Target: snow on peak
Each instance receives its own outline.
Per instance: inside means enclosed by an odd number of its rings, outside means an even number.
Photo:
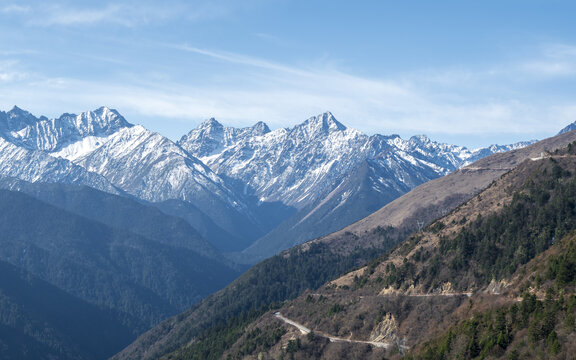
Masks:
[[[253,129],[253,134],[256,135],[263,135],[268,133],[271,131],[267,124],[261,121],[259,121],[254,125],[250,128]]]
[[[214,117],[210,118],[201,123],[198,127],[198,129],[222,129],[223,127],[223,125],[214,118],[212,118]]]
[[[575,130],[576,130],[576,121],[563,128],[558,134],[558,135],[569,132]]]
[[[432,141],[425,135],[415,135],[411,137],[409,141],[412,142],[423,144],[430,144]]]
[[[83,137],[88,136],[98,136],[109,135],[123,128],[134,126],[129,123],[115,110],[110,109],[106,107],[102,107],[93,111],[84,112],[79,115],[74,115],[62,116],[58,119],[55,120],[56,126],[67,126],[71,125],[75,127],[79,136]]]
[[[9,131],[19,131],[26,127],[39,121],[40,119],[37,118],[29,112],[18,107],[19,106],[14,106],[11,110],[6,113],[0,111],[0,131],[4,132]]]
[[[265,123],[261,121],[250,127],[238,128],[224,126],[213,118],[210,118],[182,137],[178,143],[180,146],[195,156],[202,158],[210,156],[220,152],[224,149],[242,142],[246,139],[256,136],[261,136],[270,132],[269,128]]]
[[[112,134],[123,128],[134,126],[129,123],[115,110],[105,107],[101,107],[93,111],[85,112],[79,115],[65,113],[58,118],[50,119],[43,116],[37,118],[28,112],[15,106],[9,113],[0,113],[0,135],[14,144],[33,150],[39,150],[51,152],[58,151],[69,145],[88,137],[104,137]],[[1,121],[3,117],[6,121]]]
[[[295,129],[300,129],[305,132],[309,135],[320,134],[326,135],[332,132],[339,131],[344,131],[347,129],[344,125],[337,121],[333,114],[329,112],[324,113],[310,118],[305,121],[301,124],[296,126]]]

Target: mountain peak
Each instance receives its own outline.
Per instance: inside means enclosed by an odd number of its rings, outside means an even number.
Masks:
[[[261,121],[259,121],[254,125],[250,128],[253,130],[253,135],[263,135],[270,132],[271,131],[267,124]]]
[[[121,117],[121,116],[117,110],[109,108],[106,106],[102,106],[97,109],[92,111],[94,113],[101,116],[117,116]]]
[[[223,128],[223,125],[214,118],[212,117],[208,119],[207,119],[198,126],[198,129],[208,129]]]
[[[569,132],[575,130],[576,130],[576,121],[563,128],[557,135],[558,135]]]
[[[126,120],[116,109],[112,109],[105,106],[99,108],[90,112],[95,115],[100,119],[101,119],[106,123],[112,126],[120,128],[125,127],[132,127],[133,125]]]
[[[5,130],[10,131],[19,131],[26,127],[39,121],[40,120],[26,110],[22,109],[15,105],[11,110],[3,114],[5,119],[1,125]]]
[[[328,111],[316,117],[322,119],[323,124],[327,124],[330,129],[336,129],[342,131],[347,129],[347,127],[338,121],[331,112]]]
[[[15,105],[14,105],[12,109],[6,113],[12,118],[17,118],[15,117],[21,118],[32,119],[36,119],[36,117],[29,112]]]
[[[427,136],[422,134],[423,135],[417,135],[411,136],[409,141],[415,143],[426,145],[426,144],[430,144],[432,141]]]
[[[29,112],[24,110],[20,108],[16,105],[14,105],[12,109],[8,112],[13,113],[21,113],[28,114]]]
[[[304,129],[310,134],[327,134],[338,131],[343,131],[348,128],[342,124],[338,121],[336,119],[331,112],[326,112],[319,115],[312,117],[308,119],[300,125],[295,127],[300,129]]]
[[[57,151],[63,147],[76,142],[88,136],[107,136],[123,128],[134,126],[128,122],[115,110],[104,106],[92,111],[88,111],[79,115],[66,113],[62,114],[59,118],[49,119],[44,116],[37,118],[29,112],[15,106],[7,113],[3,113],[5,120],[0,124],[2,136],[15,144],[32,150]]]

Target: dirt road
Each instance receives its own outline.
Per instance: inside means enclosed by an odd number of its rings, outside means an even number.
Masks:
[[[343,342],[364,344],[368,344],[376,347],[389,349],[393,344],[383,342],[367,341],[348,339],[343,338],[315,331],[314,334],[328,339],[332,342]],[[307,334],[311,332],[311,330],[301,324],[297,322],[282,316],[280,312],[275,312],[274,316],[282,321],[299,329],[302,334]]]

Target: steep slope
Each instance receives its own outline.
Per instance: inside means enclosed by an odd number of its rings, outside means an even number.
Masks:
[[[38,118],[27,112],[16,107],[8,112],[0,112],[0,157],[2,161],[0,175],[12,177],[31,182],[81,184],[112,193],[126,195],[150,202],[164,203],[159,207],[172,214],[177,211],[171,208],[172,201],[189,203],[190,212],[183,212],[183,218],[191,219],[190,223],[202,230],[202,234],[219,247],[227,251],[241,250],[264,233],[260,223],[244,203],[244,199],[233,192],[224,181],[198,160],[169,140],[160,135],[129,123],[116,111],[104,107],[78,115],[64,114],[57,119]]]
[[[41,280],[27,272],[3,261],[0,261],[0,332],[0,357],[6,360],[75,359],[103,359],[112,355],[135,337],[132,331],[118,320],[119,315],[87,303]]]
[[[0,137],[0,175],[6,177],[12,177],[31,182],[61,183],[74,184],[82,184],[90,186],[94,188],[112,193],[119,193],[120,191],[105,178],[97,174],[88,171],[82,167],[75,164],[65,159],[55,158],[43,152],[34,150],[29,150],[15,145]]]
[[[241,255],[236,257],[239,261],[254,262],[268,255],[275,254],[280,249],[286,249],[306,241],[340,229],[350,222],[356,221],[375,211],[409,191],[410,187],[394,179],[394,175],[385,169],[366,161],[348,173],[338,186],[333,190],[320,202],[309,205],[301,210],[243,251]],[[383,177],[390,179],[386,185],[379,181]]]
[[[568,132],[538,142],[526,147],[503,153],[494,154],[453,172],[446,176],[432,180],[417,187],[408,193],[361,220],[339,231],[313,241],[328,243],[333,247],[342,248],[343,252],[347,247],[345,234],[351,234],[357,237],[359,246],[368,246],[377,242],[378,238],[374,233],[388,228],[403,229],[413,231],[450,212],[460,204],[466,201],[527,159],[538,158],[544,154],[567,146],[576,140],[576,132]]]
[[[5,112],[0,111],[0,136],[17,145],[30,150],[38,150],[50,152],[57,152],[65,157],[71,152],[69,145],[90,139],[95,146],[98,139],[104,138],[123,128],[134,126],[129,123],[115,110],[104,107],[78,115],[70,114],[64,114],[56,119],[49,119],[45,117],[38,118],[26,111],[15,106],[12,110]],[[73,153],[78,153],[78,146]]]
[[[523,161],[532,157],[538,157],[543,150],[553,151],[576,140],[576,131],[542,141],[526,148],[492,156],[472,165],[468,168],[423,185],[377,212],[372,216],[332,235],[304,244],[258,264],[228,287],[176,318],[170,319],[142,336],[133,344],[114,358],[119,359],[136,359],[157,358],[170,353],[183,355],[195,352],[205,358],[219,358],[224,350],[230,348],[237,339],[242,336],[245,327],[273,304],[294,297],[306,289],[316,289],[324,282],[333,278],[346,269],[362,264],[384,253],[408,232],[417,228],[416,220],[428,222],[455,208]]]
[[[113,110],[104,108],[78,115],[63,114],[60,118],[50,120],[44,117],[37,118],[28,112],[15,107],[8,112],[0,112],[0,175],[7,177],[14,177],[25,181],[34,182],[81,184],[112,193],[120,193],[105,177],[92,173],[62,157],[49,156],[49,152],[59,152],[66,153],[70,145],[84,139],[97,139],[113,133],[124,127],[133,126]]]
[[[123,314],[122,322],[135,332],[144,330],[164,318],[180,311],[225,285],[237,276],[237,272],[225,266],[219,261],[207,258],[185,247],[170,245],[124,230],[108,226],[47,204],[22,193],[0,190],[0,211],[4,214],[0,220],[0,259],[27,271],[75,296],[95,305],[111,309]]]
[[[470,151],[461,147],[436,143],[423,136],[416,136],[406,141],[397,136],[365,135],[338,122],[331,113],[325,113],[309,119],[293,128],[270,131],[265,124],[259,123],[252,127],[240,129],[225,127],[211,118],[178,141],[181,146],[203,161],[219,175],[233,181],[236,191],[253,196],[256,209],[270,203],[285,205],[266,208],[271,223],[280,225],[237,256],[237,260],[251,263],[308,240],[337,230],[364,217],[418,185],[448,173],[468,163],[495,152],[505,151],[528,145],[524,143],[508,146],[498,146]]]
[[[393,251],[363,267],[330,282],[314,292],[308,292],[278,309],[275,316],[269,313],[247,328],[243,335],[225,356],[239,358],[249,355],[267,358],[290,355],[295,358],[344,359],[351,353],[358,354],[363,358],[399,357],[410,351],[419,358],[473,358],[477,357],[506,358],[524,353],[529,357],[568,355],[576,332],[573,324],[567,328],[561,323],[562,316],[574,316],[576,297],[572,252],[563,255],[559,247],[573,249],[576,228],[576,146],[575,141],[567,149],[546,157],[526,160],[472,199],[419,233],[412,236]],[[275,338],[276,342],[262,342],[246,347],[256,331],[259,339]],[[549,259],[543,267],[533,260],[538,256]],[[193,345],[189,350],[178,354],[184,357],[195,352]],[[303,336],[299,333],[313,331],[317,335]],[[546,291],[548,298],[543,302],[538,300]],[[514,320],[515,315],[524,320]]]
[[[98,148],[86,155],[74,161],[90,171],[100,174],[128,193],[141,199],[152,202],[158,202],[174,199],[186,201],[200,209],[222,228],[231,233],[237,233],[245,242],[240,244],[227,244],[229,250],[241,248],[262,233],[257,226],[257,220],[252,217],[248,208],[226,185],[222,180],[201,162],[161,135],[149,131],[140,126],[136,126],[123,130],[111,136]],[[130,169],[130,175],[127,174],[125,169]]]
[[[256,136],[261,136],[270,132],[269,127],[264,122],[259,122],[252,127],[242,128],[237,128],[225,127],[212,117],[201,124],[198,128],[191,131],[182,137],[178,143],[180,145],[189,152],[200,158],[208,158],[218,154],[228,147],[232,146]]]
[[[460,316],[456,322],[449,324],[430,340],[416,347],[408,358],[417,359],[434,359],[438,358],[455,359],[466,357],[517,358],[532,358],[555,359],[570,358],[575,351],[576,283],[574,268],[576,261],[576,237],[573,231],[569,236],[557,241],[547,250],[519,269],[508,286],[498,289],[501,296],[515,299],[487,309],[487,305],[493,305],[483,301],[473,304],[466,315]]]
[[[566,133],[571,131],[576,130],[576,122],[573,122],[561,130],[558,134],[561,134]]]

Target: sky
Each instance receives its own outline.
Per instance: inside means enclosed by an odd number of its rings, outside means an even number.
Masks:
[[[104,106],[116,109],[127,119],[176,140],[211,116],[228,126],[244,127],[264,120],[271,128],[290,127],[328,110],[343,124],[369,134],[398,134],[405,138],[422,133],[437,141],[474,147],[550,137],[576,119],[576,1],[543,0],[423,1],[227,0],[52,1],[0,0],[0,110],[7,111],[16,105],[38,116],[57,117],[63,113],[78,113]]]

